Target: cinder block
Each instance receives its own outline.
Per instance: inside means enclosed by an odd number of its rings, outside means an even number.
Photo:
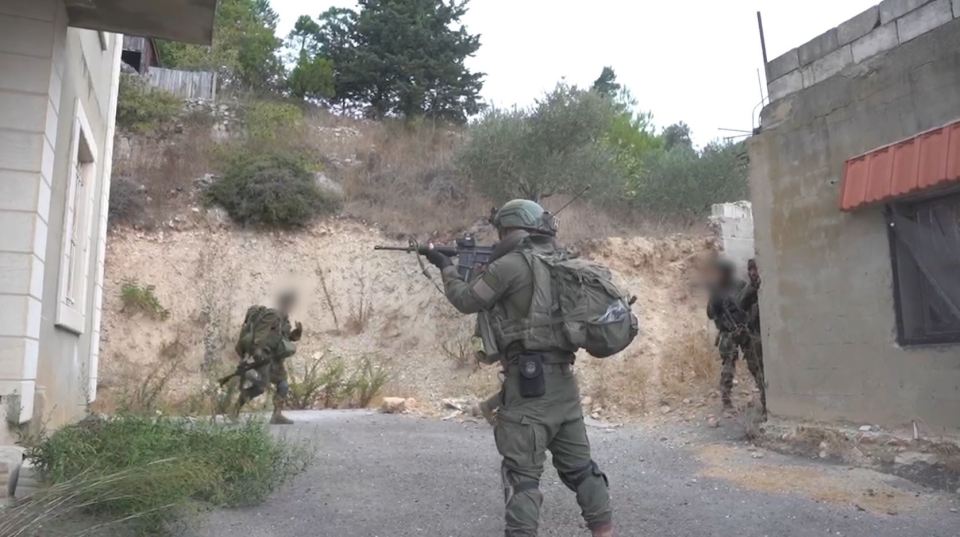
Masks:
[[[852,46],[853,62],[859,63],[873,56],[896,47],[899,45],[898,33],[896,23],[892,23],[880,27],[868,34],[853,42]]]
[[[768,63],[769,77],[773,81],[800,67],[798,53],[797,49],[793,49],[788,52],[772,60]]]
[[[880,3],[879,8],[881,24],[886,24],[930,2],[932,0],[885,0]]]
[[[823,57],[802,69],[803,83],[804,87],[808,87],[821,82],[833,76],[846,67],[853,64],[852,47],[847,45],[838,49]]]
[[[899,40],[901,44],[905,43],[925,33],[945,24],[953,19],[953,11],[950,0],[936,0],[921,8],[907,14],[897,20]]]
[[[775,101],[803,89],[803,79],[800,70],[795,70],[773,81],[768,84],[768,91],[770,102]]]
[[[874,6],[838,26],[837,31],[839,45],[843,45],[848,44],[872,31],[880,25],[879,9],[878,6]]]
[[[798,48],[799,62],[801,66],[807,65],[827,55],[839,47],[837,28],[833,28],[801,46]]]

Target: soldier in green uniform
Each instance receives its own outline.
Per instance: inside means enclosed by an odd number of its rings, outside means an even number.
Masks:
[[[720,383],[722,404],[725,410],[732,410],[732,390],[736,367],[741,351],[749,369],[759,388],[763,383],[759,357],[754,353],[753,341],[748,326],[748,313],[743,309],[744,296],[751,288],[735,275],[736,270],[734,264],[726,259],[719,259],[714,262],[712,280],[710,284],[710,296],[707,307],[708,318],[713,320],[718,330],[716,342],[722,363]]]
[[[249,401],[264,393],[272,384],[274,393],[273,402],[273,412],[269,423],[285,425],[294,423],[282,414],[289,388],[285,360],[296,352],[295,342],[302,337],[302,324],[298,321],[294,327],[290,323],[289,315],[296,303],[296,295],[292,292],[284,292],[278,298],[277,307],[273,309],[260,306],[251,306],[246,314],[242,330],[235,349],[241,359],[251,364],[260,364],[244,373],[241,378],[241,390],[234,411],[234,416],[238,416],[242,407]]]
[[[582,414],[579,392],[572,368],[575,355],[555,324],[548,326],[529,322],[534,306],[545,307],[538,298],[551,295],[540,286],[550,286],[550,281],[535,281],[533,270],[523,252],[552,252],[559,248],[554,238],[556,230],[552,217],[538,204],[526,199],[507,202],[493,219],[501,238],[485,271],[471,282],[463,281],[449,258],[434,250],[427,252],[427,259],[441,270],[447,299],[463,314],[482,313],[494,340],[506,373],[495,424],[495,442],[502,459],[502,477],[506,506],[505,537],[533,537],[537,535],[541,502],[540,480],[548,449],[562,482],[575,493],[584,518],[594,537],[613,537],[613,528],[607,478],[593,460]]]

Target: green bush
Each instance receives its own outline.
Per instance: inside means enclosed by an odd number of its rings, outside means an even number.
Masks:
[[[459,153],[458,163],[461,169],[484,194],[498,202],[518,197],[539,201],[552,195],[577,193],[589,184],[593,187],[592,195],[621,194],[624,181],[622,168],[617,164],[617,153],[606,141],[611,125],[618,113],[615,103],[597,93],[560,84],[530,109],[492,110],[483,116],[471,129],[469,140]]]
[[[712,204],[744,199],[749,196],[747,180],[748,166],[744,144],[709,144],[699,153],[681,144],[669,150],[652,152],[644,161],[641,173],[632,179],[628,189],[628,195],[634,206],[647,213],[693,219],[708,213]]]
[[[51,484],[87,483],[75,492],[85,510],[114,519],[139,518],[149,529],[157,530],[175,513],[174,508],[193,502],[217,506],[239,506],[259,503],[284,480],[303,470],[309,459],[303,450],[273,438],[261,423],[250,421],[237,426],[169,419],[157,419],[124,416],[111,419],[89,418],[77,424],[66,426],[28,450],[28,457]],[[109,491],[96,484],[109,481]]]
[[[208,201],[222,206],[236,222],[246,225],[287,228],[304,226],[317,216],[333,214],[340,210],[342,200],[338,194],[320,188],[303,158],[279,152],[255,153],[246,152],[250,148],[241,148],[240,154],[227,159],[223,173],[207,190]]]
[[[122,284],[121,293],[122,311],[130,314],[141,313],[158,320],[166,320],[169,316],[169,311],[163,307],[155,294],[155,287],[152,285],[142,285],[134,281],[127,281]]]
[[[292,104],[277,101],[257,100],[249,103],[244,110],[244,121],[247,134],[255,143],[275,142],[283,139],[285,135],[291,134],[298,139],[304,126],[304,118],[302,110],[298,107]]]
[[[182,101],[174,95],[161,90],[149,87],[143,78],[138,75],[130,74],[122,74],[120,78],[116,122],[121,128],[141,134],[150,134],[160,130],[165,123],[179,114],[182,108]]]
[[[351,373],[342,358],[334,357],[326,363],[322,355],[304,365],[300,371],[293,371],[289,380],[289,394],[286,402],[292,408],[297,409],[349,407],[366,408],[390,379],[391,375],[385,364],[366,357],[362,358]]]

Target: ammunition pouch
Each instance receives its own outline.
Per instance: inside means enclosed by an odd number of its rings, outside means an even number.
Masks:
[[[520,395],[525,398],[536,398],[545,395],[545,380],[543,354],[537,353],[523,353],[518,356],[519,380],[519,387]]]

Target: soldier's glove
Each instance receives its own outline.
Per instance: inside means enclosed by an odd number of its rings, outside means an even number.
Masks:
[[[447,267],[452,265],[452,260],[448,257],[435,249],[430,245],[425,254],[426,259],[432,264],[441,270],[445,269]]]

